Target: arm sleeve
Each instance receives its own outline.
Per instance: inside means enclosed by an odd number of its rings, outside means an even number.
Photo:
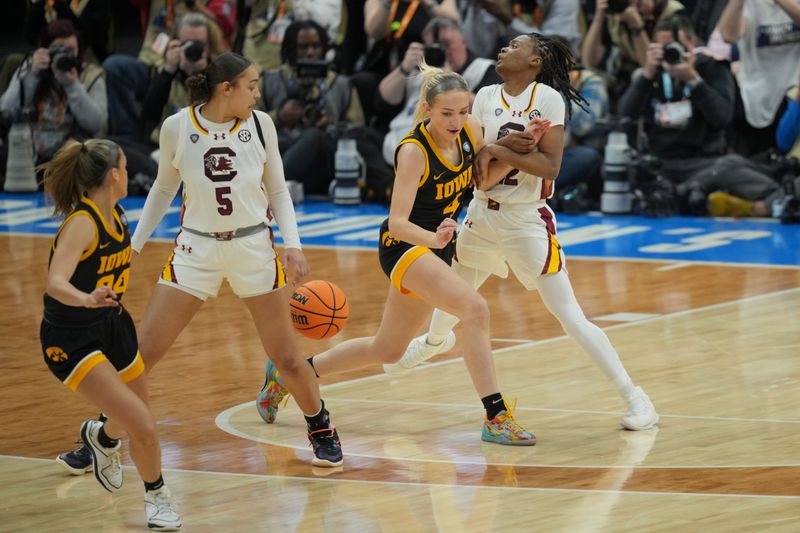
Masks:
[[[271,118],[265,113],[254,111],[254,118],[261,124],[265,138],[266,160],[264,168],[263,181],[267,192],[270,208],[275,217],[283,239],[285,248],[301,248],[299,234],[292,200],[285,181],[283,167],[278,145],[276,128]]]
[[[132,247],[137,253],[141,251],[144,245],[165,214],[181,183],[178,171],[173,165],[179,134],[179,125],[180,115],[173,115],[166,119],[160,131],[160,149],[158,175],[146,199],[142,214],[132,238]]]
[[[795,98],[790,101],[786,110],[780,120],[776,135],[777,146],[780,151],[784,153],[788,153],[796,142],[800,139],[800,102]]]

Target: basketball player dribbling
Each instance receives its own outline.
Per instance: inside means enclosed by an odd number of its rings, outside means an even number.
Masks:
[[[471,184],[474,155],[482,148],[483,141],[479,124],[469,115],[470,93],[467,84],[459,74],[429,67],[423,63],[421,70],[424,77],[415,118],[417,125],[399,144],[395,152],[395,178],[390,213],[380,229],[379,261],[390,282],[381,325],[374,337],[348,340],[323,353],[307,360],[318,376],[339,372],[377,362],[388,363],[399,360],[405,348],[425,321],[432,307],[447,309],[467,325],[465,359],[468,370],[486,411],[481,440],[509,445],[535,445],[535,436],[517,423],[499,391],[489,341],[489,315],[486,301],[449,267],[455,250],[455,221],[461,209],[461,193]],[[259,395],[259,401],[270,405],[272,421],[282,394],[282,376],[268,363],[267,384]]]
[[[586,318],[576,299],[564,265],[564,256],[556,237],[556,218],[545,201],[553,195],[553,183],[558,173],[563,152],[564,97],[570,102],[582,102],[580,95],[571,87],[569,75],[575,62],[570,50],[562,41],[533,33],[516,37],[499,53],[496,68],[505,83],[482,88],[476,96],[472,112],[483,128],[488,141],[486,147],[477,157],[476,167],[485,169],[489,161],[498,160],[512,169],[506,176],[496,179],[479,170],[476,177],[477,189],[460,232],[454,270],[474,288],[480,287],[491,274],[507,277],[509,266],[527,290],[538,290],[546,307],[558,319],[566,333],[588,353],[616,388],[629,408],[620,425],[629,430],[646,430],[657,424],[659,417],[646,393],[633,383],[605,333]],[[435,310],[428,334],[415,338],[399,363],[384,368],[389,373],[400,373],[439,353],[449,350],[455,342],[451,331],[460,319],[442,308]],[[535,122],[549,122],[549,128],[539,141],[523,131],[531,118]]]
[[[120,438],[129,435],[130,454],[145,485],[145,503],[148,528],[174,532],[182,527],[181,519],[161,475],[161,454],[155,420],[149,408],[144,364],[137,346],[137,337],[132,318],[120,302],[130,281],[131,238],[124,212],[117,202],[127,195],[128,180],[125,155],[117,144],[107,140],[93,139],[83,142],[67,141],[51,160],[43,165],[45,191],[54,201],[56,214],[66,216],[52,244],[40,334],[44,359],[53,374],[72,390],[78,392],[116,420],[115,430],[99,420],[86,420],[81,427],[81,437],[97,467],[94,471],[97,480],[109,493],[122,489],[123,476],[119,461]]]
[[[284,178],[275,126],[269,116],[253,109],[259,97],[259,71],[247,58],[228,52],[211,61],[205,71],[186,80],[193,105],[167,118],[161,127],[159,173],[148,196],[132,241],[133,250],[138,254],[166,212],[182,182],[184,198],[180,232],[140,323],[140,349],[148,371],[158,362],[207,299],[216,296],[224,278],[245,304],[252,316],[265,352],[277,367],[304,414],[316,466],[331,467],[342,465],[343,457],[339,437],[322,402],[316,377],[297,350],[289,309],[290,288],[286,283],[287,275],[274,248],[268,219],[273,213],[285,241],[284,257],[290,283],[298,284],[310,269],[302,252],[293,205]]]

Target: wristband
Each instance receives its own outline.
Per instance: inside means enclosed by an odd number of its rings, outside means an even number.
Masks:
[[[411,74],[411,71],[408,71],[404,69],[402,63],[400,63],[397,68],[398,68],[403,75],[407,77],[408,76]]]

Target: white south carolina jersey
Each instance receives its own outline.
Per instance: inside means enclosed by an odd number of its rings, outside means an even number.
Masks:
[[[225,124],[211,123],[200,114],[200,107],[190,106],[179,111],[180,123],[175,155],[172,164],[178,171],[183,184],[183,204],[181,216],[181,225],[201,232],[224,232],[268,222],[268,199],[262,182],[266,153],[256,126],[256,113],[262,126],[272,119],[260,111],[254,111],[249,118],[243,121],[238,119]]]
[[[563,97],[551,87],[541,83],[535,82],[530,85],[518,96],[510,96],[505,92],[503,83],[481,88],[475,97],[471,114],[477,118],[484,130],[484,138],[488,144],[506,135],[512,130],[523,131],[532,118],[539,117],[550,120],[552,126],[564,125],[566,107]],[[484,200],[491,199],[500,203],[542,203],[553,194],[553,180],[548,180],[513,169],[503,180],[488,191],[475,191],[475,197]]]

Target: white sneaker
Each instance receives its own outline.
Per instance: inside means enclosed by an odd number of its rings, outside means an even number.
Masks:
[[[181,517],[173,500],[170,492],[165,484],[160,488],[153,491],[145,491],[145,495],[144,499],[147,518],[147,526],[150,530],[163,531],[176,531],[180,530],[182,523]]]
[[[123,481],[123,476],[118,453],[120,446],[119,440],[114,448],[108,448],[104,447],[99,443],[98,436],[100,430],[103,426],[103,422],[91,419],[86,421],[82,424],[80,433],[84,444],[90,450],[94,467],[94,474],[96,479],[104,488],[110,492],[116,492],[122,487]]]
[[[621,426],[626,429],[634,431],[648,430],[658,423],[659,417],[650,399],[640,386],[636,386],[627,398],[628,408],[628,412],[621,422]]]
[[[407,348],[403,356],[397,363],[387,364],[383,365],[384,372],[391,376],[396,376],[404,374],[414,367],[438,354],[446,352],[452,349],[456,341],[455,333],[451,330],[444,341],[437,345],[432,345],[427,343],[427,334],[414,338]]]

